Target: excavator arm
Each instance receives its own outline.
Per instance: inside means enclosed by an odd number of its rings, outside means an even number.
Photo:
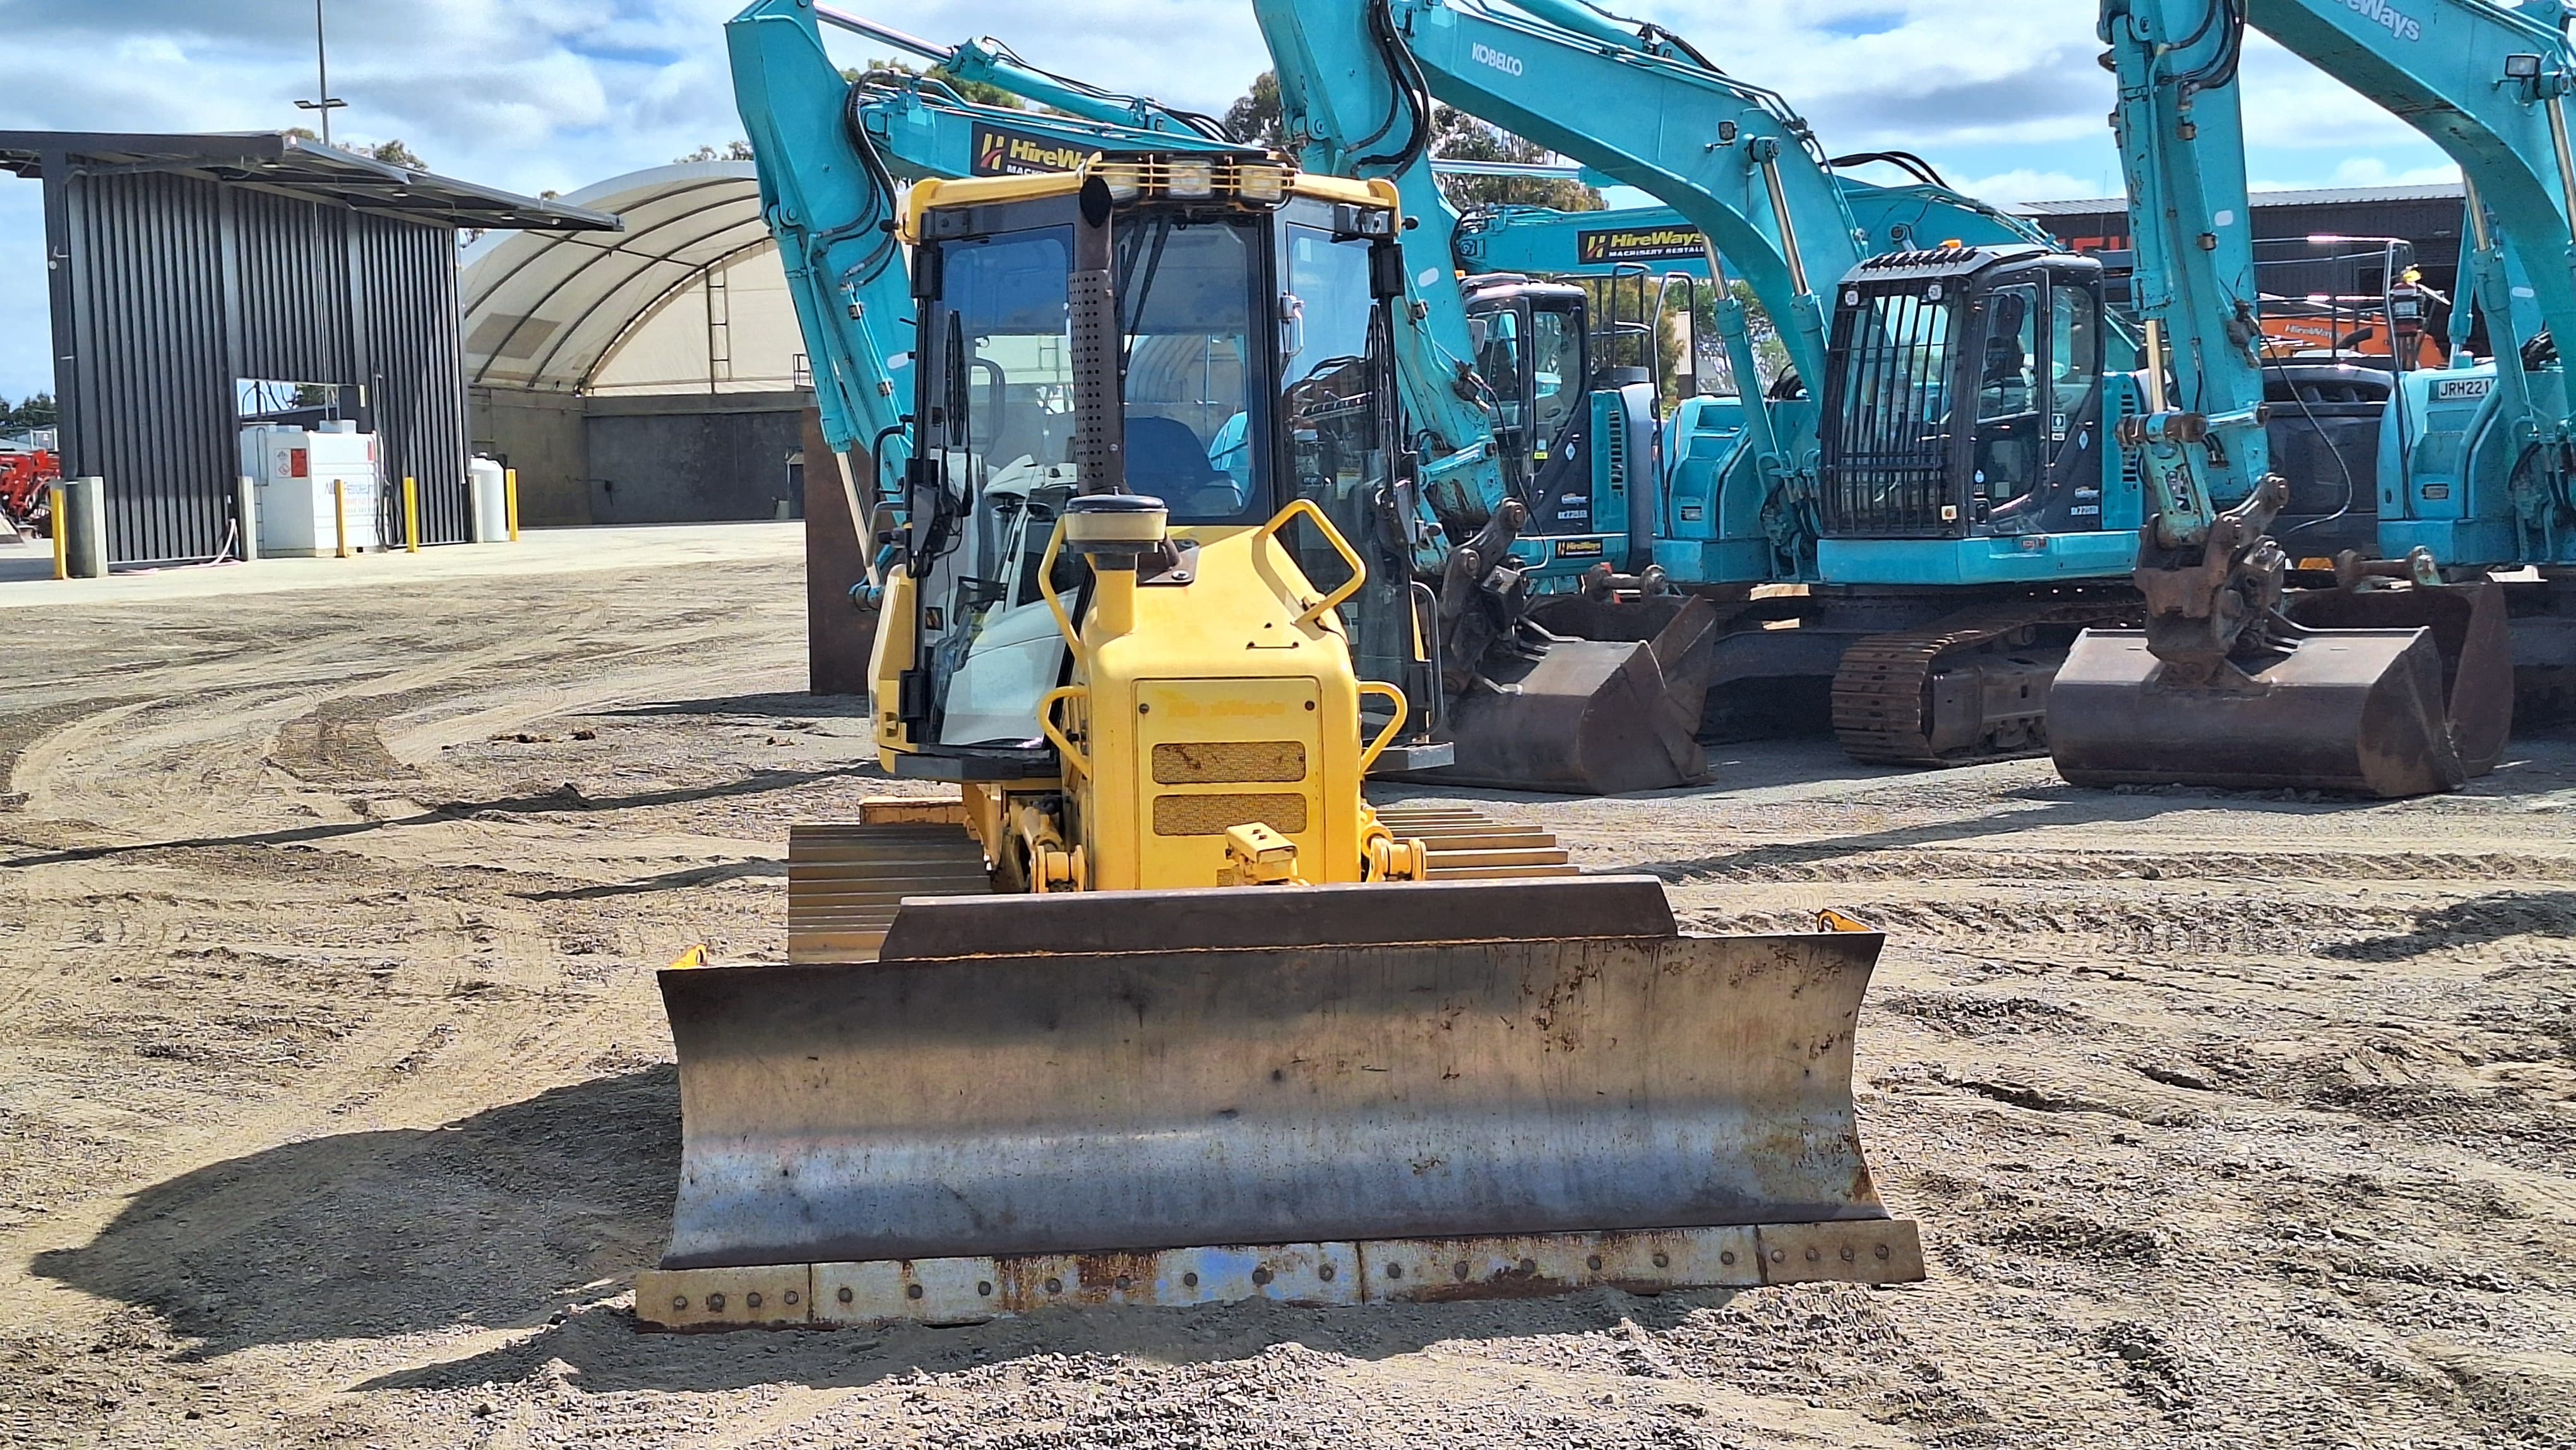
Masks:
[[[2144,631],[2088,631],[2060,672],[2050,698],[2052,752],[2062,773],[2077,784],[2182,783],[2320,788],[2392,797],[2455,788],[2500,752],[2511,715],[2510,667],[2494,585],[2444,585],[2428,551],[2397,567],[2344,562],[2347,590],[2294,623],[2285,591],[2288,558],[2268,530],[2288,496],[2267,439],[2266,371],[2244,161],[2239,62],[2249,21],[2413,121],[2453,152],[2497,216],[2528,217],[2564,251],[2565,224],[2539,171],[2516,159],[2547,135],[2558,112],[2548,84],[2556,33],[2487,3],[2352,7],[2330,0],[2104,0],[2099,29],[2120,92],[2114,122],[2130,193],[2137,306],[2147,334],[2146,408],[2117,434],[2144,479],[2146,506],[2135,577],[2146,607]],[[2361,588],[2393,573],[2401,587]]]

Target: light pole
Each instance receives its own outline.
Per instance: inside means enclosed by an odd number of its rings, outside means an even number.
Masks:
[[[315,0],[315,23],[317,54],[318,100],[298,100],[295,104],[299,109],[320,112],[321,141],[326,145],[331,144],[330,111],[347,106],[345,101],[331,96],[328,82],[327,59],[324,25],[324,0]]]

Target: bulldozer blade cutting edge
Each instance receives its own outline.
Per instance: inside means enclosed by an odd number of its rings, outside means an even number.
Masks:
[[[1914,1282],[1925,1278],[1918,1230],[1910,1220],[1872,1219],[1823,1223],[1479,1238],[1230,1246],[1153,1252],[978,1257],[646,1271],[637,1278],[637,1315],[651,1328],[673,1330],[864,1325],[900,1321],[952,1326],[1053,1308],[1132,1306],[1174,1307],[1262,1299],[1302,1306],[1534,1297],[1603,1286],[1636,1293],[1829,1281],[1875,1284]]]
[[[2185,688],[2169,683],[2166,665],[2149,651],[2142,631],[2088,629],[2079,638],[2051,688],[2047,715],[2052,758],[2062,778],[2078,786],[2197,785],[2247,789],[2292,788],[2391,798],[2454,790],[2468,778],[2445,709],[2441,658],[2430,631],[2420,628],[2339,630],[2306,636],[2284,657],[2253,675],[2251,689]]]
[[[1593,878],[908,901],[870,964],[675,968],[660,977],[680,1062],[683,1158],[671,1247],[638,1312],[680,1326],[738,1322],[752,1291],[774,1315],[788,1290],[826,1316],[913,1274],[924,1298],[986,1283],[995,1312],[1081,1290],[1170,1303],[1231,1286],[1339,1283],[1318,1297],[1420,1295],[1433,1262],[1449,1264],[1445,1293],[1533,1293],[1577,1282],[1761,1283],[1743,1258],[1757,1243],[1795,1252],[1778,1273],[1873,1282],[1921,1274],[1911,1226],[1890,1224],[1861,1154],[1850,1087],[1853,1026],[1882,938],[1866,931],[1708,937],[1680,935],[1652,878]],[[1503,1272],[1488,1265],[1502,1240],[1529,1242]]]
[[[1427,777],[1443,783],[1587,794],[1616,794],[1702,783],[1708,776],[1707,760],[1695,737],[1706,694],[1706,638],[1714,629],[1715,613],[1704,601],[1692,600],[1650,641],[1551,640],[1541,658],[1491,676],[1499,690],[1476,686],[1452,707],[1449,725],[1456,752],[1454,764]]]

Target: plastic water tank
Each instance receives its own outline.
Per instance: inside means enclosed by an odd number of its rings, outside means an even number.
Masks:
[[[478,455],[469,463],[469,483],[472,506],[474,541],[478,543],[502,542],[508,539],[508,509],[505,470],[499,462]]]

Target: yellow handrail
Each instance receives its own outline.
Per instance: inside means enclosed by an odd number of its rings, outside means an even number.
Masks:
[[[1407,700],[1400,690],[1383,682],[1364,680],[1357,683],[1361,695],[1378,694],[1390,699],[1395,707],[1393,717],[1379,736],[1364,751],[1359,764],[1360,774],[1364,776],[1377,759],[1393,741],[1406,722],[1409,708]]]
[[[1087,776],[1092,773],[1088,757],[1055,722],[1055,710],[1060,703],[1078,697],[1088,698],[1088,689],[1083,686],[1063,686],[1050,691],[1040,702],[1039,721],[1043,733],[1079,774]]]
[[[1255,532],[1258,539],[1271,540],[1293,519],[1301,514],[1311,517],[1330,546],[1339,553],[1352,570],[1351,576],[1345,583],[1321,600],[1307,607],[1294,622],[1299,627],[1315,622],[1357,593],[1367,579],[1365,562],[1347,542],[1325,513],[1311,499],[1299,498],[1292,501],[1276,516]]]
[[[1061,550],[1064,536],[1064,520],[1059,516],[1039,565],[1038,582],[1039,591],[1050,610],[1077,663],[1087,661],[1082,640],[1052,583],[1052,575]]]

